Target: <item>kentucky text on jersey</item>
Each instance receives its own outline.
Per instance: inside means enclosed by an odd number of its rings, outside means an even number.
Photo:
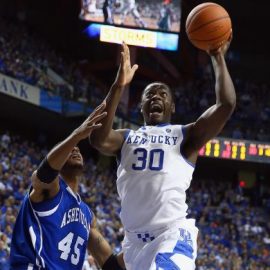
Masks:
[[[178,137],[169,136],[165,135],[158,135],[160,136],[152,135],[148,135],[143,136],[143,137],[139,135],[134,135],[136,136],[129,136],[127,140],[127,144],[144,144],[151,143],[171,145],[176,145],[178,138]]]
[[[78,222],[82,224],[84,226],[88,233],[89,233],[89,225],[87,224],[87,220],[84,214],[81,210],[82,209],[75,207],[77,208],[72,208],[65,212],[62,220],[61,227],[61,228],[65,226],[70,223],[74,222]]]

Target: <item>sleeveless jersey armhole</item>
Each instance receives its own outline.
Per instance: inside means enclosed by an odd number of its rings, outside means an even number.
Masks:
[[[60,187],[58,193],[52,198],[39,203],[35,203],[31,201],[30,197],[30,193],[31,189],[29,192],[29,200],[31,205],[33,209],[38,215],[39,216],[48,216],[54,213],[57,209],[62,199],[63,193],[63,186],[59,182]],[[63,180],[58,180],[61,182]]]
[[[183,143],[185,139],[186,135],[186,127],[183,125],[181,125],[180,128],[181,128],[182,136],[182,140],[180,144],[180,154],[184,161],[188,164],[194,168],[195,168],[195,164],[194,164],[185,158],[185,157],[182,152]]]
[[[94,219],[95,215],[91,208],[87,205],[86,204],[88,211],[89,209],[90,217],[90,226],[91,226]]]
[[[121,156],[122,148],[127,139],[129,135],[131,130],[129,129],[127,129],[124,134],[124,139],[121,147],[118,152],[116,158],[118,166],[119,165],[121,161]]]

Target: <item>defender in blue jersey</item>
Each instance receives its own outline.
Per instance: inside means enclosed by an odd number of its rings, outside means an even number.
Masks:
[[[174,125],[170,123],[172,115],[175,111],[175,105],[172,91],[166,84],[158,82],[149,84],[143,91],[141,101],[141,111],[146,125],[135,130],[122,129],[117,131],[112,128],[113,120],[117,107],[125,88],[131,81],[138,66],[131,66],[128,46],[123,43],[123,48],[121,62],[116,79],[106,98],[108,117],[102,120],[102,127],[92,133],[91,139],[92,145],[104,154],[117,156],[118,160],[117,181],[117,188],[121,201],[121,210],[120,217],[125,230],[125,238],[123,242],[124,259],[127,270],[194,270],[197,251],[197,238],[198,230],[195,224],[195,220],[187,218],[186,191],[190,185],[194,168],[200,148],[209,140],[220,132],[235,108],[236,98],[234,87],[227,68],[224,56],[230,44],[230,40],[221,45],[217,50],[209,52],[212,61],[216,79],[216,103],[205,112],[195,121],[187,125]]]
[[[52,149],[47,156],[41,163],[36,171],[32,174],[32,185],[28,193],[24,199],[18,216],[16,222],[12,238],[10,260],[11,270],[71,270],[76,269],[81,270],[87,249],[94,257],[102,269],[111,270],[116,269],[120,270],[124,268],[122,257],[113,255],[110,246],[98,231],[96,225],[96,221],[93,213],[89,208],[81,199],[78,193],[79,180],[83,167],[83,158],[77,146],[80,140],[87,138],[92,131],[101,126],[98,122],[106,116],[106,112],[103,112],[106,106],[104,102],[85,120],[81,126],[76,129],[63,141]]]

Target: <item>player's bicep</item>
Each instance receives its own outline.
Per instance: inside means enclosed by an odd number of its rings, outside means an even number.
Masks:
[[[189,125],[187,134],[188,134],[187,140],[194,150],[198,150],[208,141],[220,133],[232,113],[230,108],[223,105],[213,105],[199,117],[197,121]]]
[[[41,181],[41,179],[39,179],[37,175],[37,171],[34,171],[31,178],[32,184],[33,189],[30,195],[31,202],[32,201],[37,203],[42,201],[45,199],[49,199],[54,197],[58,192],[60,188],[59,185],[59,180],[58,176],[50,183],[48,183],[48,184]],[[45,194],[46,196],[48,198],[45,198]]]
[[[121,148],[125,138],[125,133],[128,131],[125,129],[114,130],[112,129],[109,134],[106,138],[102,143],[96,144],[90,140],[91,145],[102,153],[106,155],[112,156],[113,155],[117,155],[117,154]]]

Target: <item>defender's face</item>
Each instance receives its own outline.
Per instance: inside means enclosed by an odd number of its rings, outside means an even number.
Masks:
[[[146,87],[142,96],[141,109],[142,115],[143,113],[144,120],[147,125],[155,125],[170,122],[172,113],[176,112],[175,111],[175,107],[170,90],[164,85],[159,83],[153,83]]]
[[[83,158],[78,147],[74,147],[70,154],[66,163],[66,165],[73,167],[83,167],[84,163]]]

